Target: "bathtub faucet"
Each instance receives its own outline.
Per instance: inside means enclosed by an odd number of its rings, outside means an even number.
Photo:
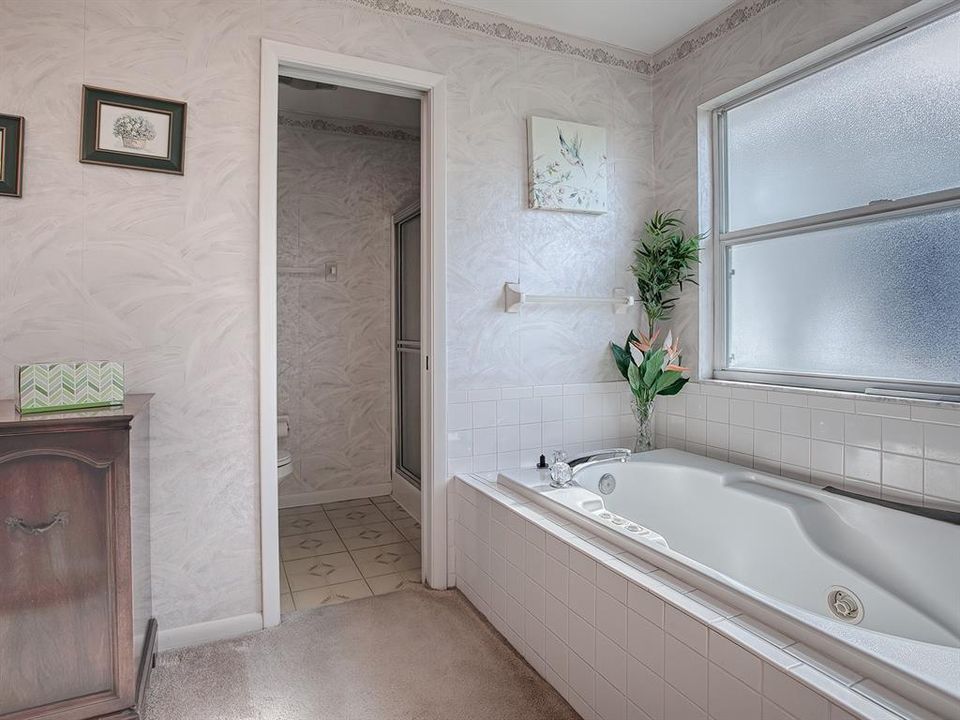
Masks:
[[[632,450],[625,448],[613,448],[609,449],[599,450],[589,454],[575,458],[568,463],[574,474],[588,467],[593,465],[612,461],[625,462],[632,456]]]
[[[554,451],[553,462],[549,468],[551,480],[550,487],[559,488],[569,487],[574,482],[573,478],[576,473],[592,465],[614,461],[624,462],[631,457],[632,451],[626,448],[614,448],[610,449],[599,450],[584,456],[579,456],[571,460],[567,461],[566,453],[562,451]]]

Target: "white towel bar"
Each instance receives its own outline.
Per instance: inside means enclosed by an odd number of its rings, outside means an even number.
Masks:
[[[517,283],[506,282],[504,286],[504,311],[510,313],[518,313],[523,304],[554,304],[603,305],[612,306],[616,314],[625,314],[628,308],[635,304],[634,296],[628,296],[623,288],[615,288],[611,297],[593,297],[534,295],[523,292]]]

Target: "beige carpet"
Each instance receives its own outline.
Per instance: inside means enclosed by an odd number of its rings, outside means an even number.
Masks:
[[[575,720],[579,716],[456,591],[437,592],[418,588],[288,615],[281,626],[242,638],[160,654],[147,697],[147,720],[379,720],[497,720]]]

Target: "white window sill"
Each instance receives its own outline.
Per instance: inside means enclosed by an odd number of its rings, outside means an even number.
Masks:
[[[941,409],[960,414],[960,401],[935,400],[887,395],[877,395],[854,391],[826,389],[781,385],[769,383],[758,383],[736,380],[724,380],[709,377],[697,379],[691,379],[691,383],[696,383],[705,388],[753,391],[830,399],[860,403],[896,405],[911,407],[935,409]],[[773,398],[781,404],[791,404],[785,397],[779,400]],[[703,394],[713,394],[708,390]]]

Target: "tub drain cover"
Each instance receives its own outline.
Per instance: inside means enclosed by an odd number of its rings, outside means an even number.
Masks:
[[[864,612],[861,600],[850,590],[841,586],[834,586],[828,591],[827,600],[827,605],[832,615],[838,619],[848,623],[857,624],[863,619]]]

